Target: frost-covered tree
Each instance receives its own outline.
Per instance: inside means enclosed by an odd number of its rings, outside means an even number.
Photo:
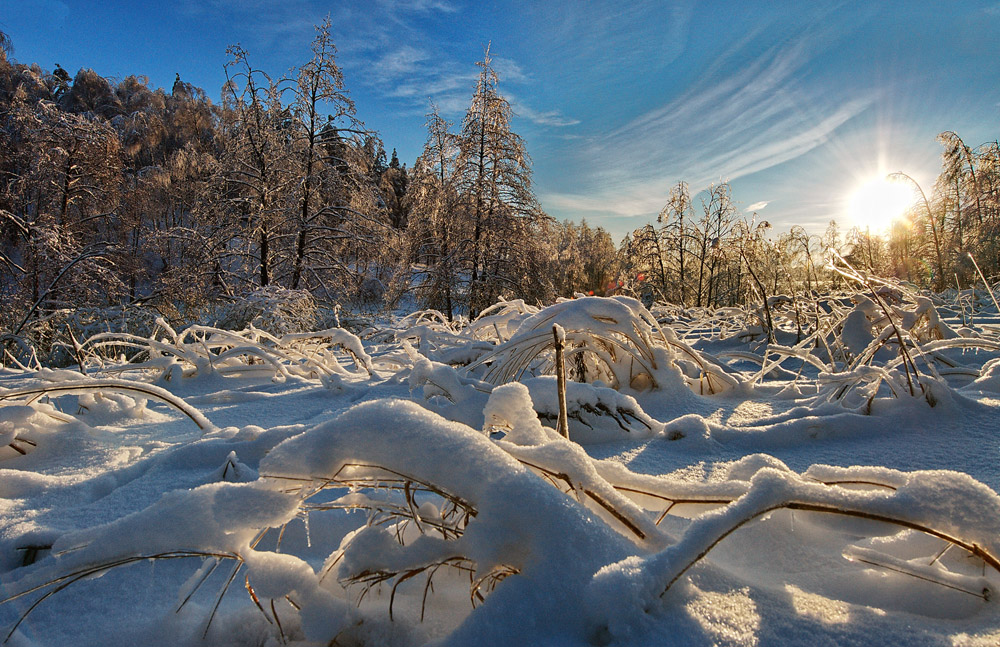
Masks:
[[[405,198],[409,181],[407,168],[399,166],[398,159],[394,157],[397,163],[394,167],[391,162],[388,168],[382,173],[379,185],[379,195],[390,223],[393,228],[397,230],[405,229],[409,215]]]
[[[120,230],[118,271],[127,287],[128,299],[133,301],[144,295],[154,268],[149,265],[147,253],[159,204],[163,198],[163,168],[167,133],[165,121],[165,97],[162,91],[154,92],[148,87],[148,79],[129,75],[113,89],[120,111],[109,122],[117,134],[121,149],[121,181],[123,192],[128,198],[120,202],[118,209],[118,219]]]
[[[745,292],[742,302],[756,305],[757,309],[761,313],[760,320],[768,341],[775,342],[774,327],[769,298],[774,295],[779,278],[778,252],[774,244],[764,236],[772,226],[766,221],[760,221],[753,218],[737,221],[733,227],[733,242],[724,249],[724,258],[735,262],[739,270],[745,269],[749,279],[744,282],[743,272],[730,273],[725,278],[732,284],[733,274],[736,278],[736,292]]]
[[[539,261],[534,237],[536,224],[544,217],[532,192],[530,162],[522,138],[511,130],[512,111],[509,101],[499,93],[497,76],[488,47],[482,60],[478,64],[480,71],[470,107],[464,117],[458,141],[459,153],[457,169],[458,191],[470,220],[471,235],[465,255],[465,271],[469,277],[467,300],[470,314],[475,314],[502,295],[519,292],[541,295],[551,292],[551,285],[545,286],[547,277],[531,273]]]
[[[165,304],[194,304],[206,299],[231,294],[232,289],[223,270],[221,250],[225,250],[234,228],[220,215],[218,193],[219,162],[223,140],[215,107],[202,90],[182,81],[178,76],[170,94],[163,94],[164,109],[161,117],[164,127],[164,138],[157,148],[155,164],[140,172],[145,190],[150,193],[149,231],[145,245],[145,257],[150,275],[150,293],[145,296]]]
[[[248,54],[238,46],[231,47],[223,107],[224,151],[219,164],[220,199],[217,204],[235,234],[225,250],[223,270],[240,276],[249,285],[305,288],[336,299],[362,294],[378,299],[394,264],[392,255],[398,246],[392,242],[379,189],[381,174],[378,158],[383,145],[375,134],[365,129],[345,88],[342,73],[336,62],[329,21],[318,27],[310,60],[283,79],[275,79],[250,64]]]
[[[365,219],[369,216],[352,208],[350,194],[358,183],[358,164],[352,164],[351,156],[342,153],[331,165],[324,157],[324,150],[331,150],[331,137],[343,138],[352,134],[366,134],[355,115],[355,108],[345,89],[343,75],[334,58],[336,49],[330,36],[330,22],[328,18],[318,29],[312,45],[312,59],[298,70],[292,87],[291,122],[295,139],[292,159],[296,181],[296,206],[292,232],[295,241],[288,286],[296,290],[302,285],[304,273],[313,273],[313,283],[322,283],[322,277],[315,274],[321,266],[328,268],[342,263],[334,253],[339,246],[331,243],[350,235],[371,235],[364,227],[351,231],[344,223]]]
[[[76,113],[91,113],[109,119],[122,113],[122,105],[110,82],[96,73],[91,69],[85,68],[80,70],[74,78],[70,89],[62,94],[59,99],[60,106],[65,110]]]
[[[707,305],[727,305],[734,302],[733,287],[738,289],[739,281],[724,280],[723,270],[727,261],[731,260],[731,255],[728,255],[730,239],[739,212],[732,198],[731,187],[727,182],[709,187],[701,201],[702,215],[695,231],[696,240],[698,276],[696,293],[698,306]]]
[[[729,249],[733,242],[733,230],[738,214],[728,183],[713,185],[700,194],[700,217],[696,219],[689,188],[682,181],[672,188],[668,202],[660,212],[656,225],[651,223],[635,231],[624,241],[620,251],[624,270],[634,279],[642,274],[644,284],[641,291],[656,299],[685,305],[708,306],[728,305],[737,301],[740,284],[739,264],[731,266],[734,258]]]
[[[802,227],[797,225],[792,227],[785,237],[785,244],[791,266],[802,268],[803,272],[802,280],[804,289],[811,291],[820,284],[817,274],[817,260],[823,256],[819,244],[819,237],[810,234]]]
[[[6,61],[8,56],[13,52],[13,46],[10,37],[4,32],[0,31],[0,60]]]
[[[16,113],[7,121],[21,131],[16,137],[23,143],[19,176],[10,179],[6,189],[10,210],[25,235],[20,254],[27,284],[23,293],[33,304],[33,308],[90,301],[107,302],[121,296],[122,282],[114,264],[122,252],[120,245],[121,222],[117,211],[120,195],[120,147],[117,134],[106,122],[92,115],[76,115],[62,111],[50,103],[40,102],[33,108],[18,102],[11,107]]]
[[[879,234],[871,232],[870,228],[852,227],[846,234],[845,239],[849,252],[843,257],[856,269],[867,271],[876,275],[885,276],[889,275],[891,271],[891,264],[888,247],[885,240]]]
[[[550,240],[553,251],[547,275],[551,276],[556,296],[570,297],[577,293],[602,296],[611,280],[617,280],[619,273],[617,250],[609,233],[600,227],[593,228],[584,220],[578,224],[568,221],[552,224],[541,229],[547,234],[543,238]]]
[[[673,272],[669,262],[669,242],[666,230],[650,223],[632,232],[623,242],[621,249],[623,271],[626,276],[633,277],[643,276],[643,285],[637,286],[646,299],[667,302],[675,302],[672,286],[677,285],[677,278]]]
[[[691,255],[689,248],[692,241],[690,230],[693,218],[693,209],[689,186],[684,182],[678,182],[670,191],[668,202],[661,211],[658,218],[658,222],[662,223],[668,235],[668,246],[670,250],[671,262],[676,271],[676,293],[674,297],[681,305],[687,305],[689,290],[689,267]]]
[[[464,236],[465,220],[457,192],[455,167],[458,151],[456,137],[450,130],[451,124],[441,116],[436,106],[432,106],[432,110],[427,116],[426,126],[428,132],[422,153],[415,163],[406,196],[409,219],[407,230],[409,255],[417,271],[419,296],[424,306],[442,310],[451,321],[454,315],[462,268],[458,251]]]
[[[242,279],[265,287],[271,282],[274,262],[274,247],[289,215],[288,197],[292,183],[297,179],[292,172],[292,153],[289,111],[282,104],[279,84],[263,71],[252,66],[247,52],[238,45],[228,48],[232,58],[225,66],[227,82],[224,87],[223,114],[224,150],[221,169],[222,199],[219,203],[219,217],[226,218],[233,229],[235,249],[225,250],[234,254],[238,262],[234,269],[239,274],[249,271]]]

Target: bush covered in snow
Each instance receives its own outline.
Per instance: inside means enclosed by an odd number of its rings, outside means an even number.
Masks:
[[[316,300],[307,290],[292,290],[275,286],[268,286],[257,289],[231,304],[224,304],[217,306],[203,315],[204,323],[228,330],[242,330],[251,326],[275,335],[315,330],[319,324]]]

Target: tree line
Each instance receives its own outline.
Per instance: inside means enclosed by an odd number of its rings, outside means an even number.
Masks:
[[[530,160],[522,140],[511,128],[512,107],[498,90],[499,80],[487,48],[468,109],[457,130],[434,109],[429,114],[427,144],[412,169],[400,163],[394,150],[388,162],[382,141],[357,115],[338,64],[328,22],[318,27],[308,61],[280,78],[255,65],[250,54],[238,45],[229,48],[220,103],[178,77],[170,91],[150,88],[146,77],[131,76],[116,82],[83,68],[73,77],[58,65],[51,71],[13,61],[6,36],[0,46],[0,274],[9,314],[87,305],[154,304],[195,305],[206,300],[233,298],[267,285],[306,291],[332,302],[387,306],[410,294],[422,306],[440,308],[450,316],[474,314],[501,297],[546,301],[589,285],[601,285],[613,270],[614,243],[604,230],[555,221],[542,211],[532,190]]]
[[[0,272],[5,324],[59,308],[133,304],[192,306],[273,286],[311,292],[316,298],[344,304],[390,307],[409,297],[418,306],[440,309],[448,317],[473,316],[502,297],[546,303],[561,295],[624,293],[691,306],[721,306],[757,302],[777,293],[837,287],[838,276],[826,270],[826,258],[834,252],[866,269],[935,289],[973,282],[971,257],[990,275],[1000,270],[996,237],[1000,175],[996,142],[972,150],[953,133],[944,134],[944,170],[936,185],[886,237],[853,230],[842,236],[834,222],[822,237],[797,228],[772,239],[769,224],[742,213],[725,183],[693,196],[685,183],[676,184],[656,222],[634,231],[618,246],[603,228],[555,220],[543,212],[533,192],[531,162],[523,139],[512,129],[512,114],[487,47],[465,116],[455,125],[431,106],[423,150],[411,168],[387,155],[382,141],[355,112],[326,22],[317,28],[308,61],[281,77],[271,76],[240,46],[229,47],[225,82],[219,104],[178,76],[169,92],[151,88],[143,76],[111,81],[86,68],[72,76],[58,65],[51,71],[13,60],[9,38],[0,33]]]
[[[941,291],[950,288],[964,289],[996,280],[1000,270],[1000,145],[995,141],[971,148],[954,132],[944,132],[937,139],[943,145],[942,171],[929,192],[902,171],[889,176],[888,180],[901,183],[913,191],[913,204],[882,233],[858,226],[843,232],[833,220],[822,234],[810,233],[800,226],[773,237],[769,222],[741,212],[727,183],[716,185],[693,197],[683,181],[673,187],[657,221],[633,231],[625,239],[619,252],[620,271],[631,291],[645,295],[647,299],[699,307],[719,307],[766,302],[769,297],[841,288],[843,277],[830,263],[912,283],[917,288]]]

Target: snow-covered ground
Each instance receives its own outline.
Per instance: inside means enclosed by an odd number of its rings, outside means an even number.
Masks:
[[[0,627],[8,645],[417,645],[1000,645],[1000,496],[1000,337],[995,309],[959,310],[944,301],[886,291],[807,303],[772,302],[782,328],[768,348],[752,312],[644,308],[634,300],[585,297],[538,310],[517,301],[499,305],[463,328],[427,311],[353,334],[339,328],[278,338],[251,329],[239,334],[197,327],[176,333],[164,324],[151,339],[108,334],[84,342],[86,377],[78,369],[0,372]],[[569,441],[555,432],[560,400],[552,372],[553,324],[561,326],[567,348]]]

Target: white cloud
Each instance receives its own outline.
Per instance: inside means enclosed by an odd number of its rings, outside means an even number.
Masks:
[[[749,213],[761,210],[765,208],[769,203],[768,201],[760,201],[752,204],[747,207],[745,211]]]
[[[441,59],[425,49],[404,44],[382,54],[368,69],[367,79],[385,96],[409,102],[412,111],[426,112],[429,100],[437,105],[442,114],[457,115],[466,111],[479,75],[479,69],[470,63],[463,64]],[[500,80],[502,93],[511,103],[516,115],[538,125],[550,127],[564,127],[579,124],[578,120],[566,117],[554,110],[537,110],[520,100],[506,88],[507,84],[527,84],[532,81],[515,60],[492,56],[491,60]]]
[[[512,109],[516,116],[523,118],[539,126],[562,128],[576,125],[581,122],[577,119],[566,117],[556,110],[542,111],[536,110],[524,102],[518,95],[507,92],[502,92],[511,104]]]
[[[394,83],[418,71],[421,64],[429,58],[427,52],[408,45],[404,45],[395,51],[387,52],[372,65],[372,72],[385,82]]]
[[[396,74],[382,76],[378,81],[380,91],[387,96],[400,99],[413,99],[421,109],[426,108],[429,97],[441,107],[454,104],[460,97],[466,108],[478,75],[474,69],[458,69],[448,66],[435,64],[429,61],[411,61],[411,65],[407,70],[396,69]]]
[[[823,94],[807,84],[807,72],[812,54],[809,41],[804,37],[788,45],[772,48],[746,63],[734,64],[737,57],[723,54],[714,74],[708,74],[688,91],[670,101],[596,137],[578,151],[573,162],[581,171],[580,188],[587,196],[573,199],[555,192],[542,202],[559,209],[623,214],[658,213],[672,184],[684,179],[695,192],[720,181],[730,181],[794,159],[827,141],[834,131],[873,105],[873,95]]]
[[[599,78],[604,81],[615,80],[625,70],[641,69],[652,74],[669,66],[685,53],[691,37],[691,23],[697,4],[694,0],[672,0],[668,3],[661,0],[632,0],[627,3],[598,3],[585,0],[564,0],[560,2],[528,3],[531,21],[543,27],[547,42],[559,44],[559,56],[570,63],[568,67],[587,69],[587,78]]]
[[[669,187],[656,182],[637,184],[621,190],[605,190],[595,193],[586,192],[583,187],[572,193],[548,193],[540,195],[539,199],[546,208],[553,208],[569,212],[580,212],[592,214],[608,214],[616,216],[633,216],[639,214],[645,215],[658,213],[667,199]]]
[[[522,103],[517,103],[513,107],[515,113],[519,116],[523,117],[536,124],[544,126],[559,127],[565,127],[577,125],[581,122],[576,119],[564,117],[557,111],[537,111]]]
[[[453,13],[458,11],[458,7],[444,0],[381,0],[380,4],[388,8],[392,9],[416,12],[424,12],[439,11],[445,13]]]
[[[528,74],[524,72],[520,65],[515,61],[508,58],[491,56],[492,65],[498,76],[501,83],[507,82],[516,83],[522,83],[527,82],[531,79]]]

